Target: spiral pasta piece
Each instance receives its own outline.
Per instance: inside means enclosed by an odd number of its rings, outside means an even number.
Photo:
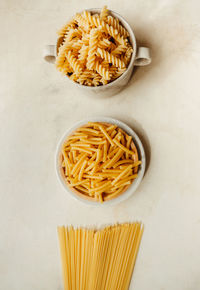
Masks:
[[[96,27],[100,27],[107,33],[111,36],[118,42],[121,44],[125,45],[127,44],[127,40],[123,38],[123,37],[119,35],[117,29],[113,29],[115,28],[109,25],[104,21],[99,18],[101,17],[94,17],[90,12],[86,11],[84,11],[84,16],[85,18],[88,22]]]
[[[104,85],[108,84],[108,80],[107,80],[102,77],[101,79],[101,83]]]
[[[118,68],[119,69],[115,71],[112,76],[112,79],[115,79],[121,76],[126,70],[126,68],[120,68],[122,69]]]
[[[99,40],[98,47],[105,49],[108,48],[112,45],[112,42],[105,38],[103,38],[100,42]]]
[[[78,78],[78,76],[74,73],[68,78],[70,79],[76,82],[77,82]]]
[[[71,49],[66,55],[66,57],[70,65],[73,69],[76,74],[79,74],[82,70],[81,64],[80,64],[74,55],[73,56]]]
[[[118,19],[113,17],[114,16],[109,15],[107,18],[107,23],[115,29],[117,29],[117,30],[121,36],[126,37],[130,36],[129,35],[128,31],[120,24]]]
[[[55,64],[56,68],[61,71],[63,66],[65,62],[66,56],[65,58],[65,53],[64,53],[61,55],[57,56]]]
[[[81,47],[79,51],[79,55],[78,58],[80,62],[84,64],[85,62],[85,58],[86,60],[88,56],[89,46],[87,46],[83,44],[83,46]]]
[[[90,33],[89,49],[88,53],[87,64],[87,68],[92,70],[95,66],[96,51],[97,49],[98,39],[99,33],[98,29],[92,29]]]
[[[77,40],[79,41],[73,41],[71,42],[71,46],[72,48],[77,50],[80,51],[83,46],[83,44],[82,40]]]
[[[114,66],[122,68],[126,66],[125,65],[124,61],[114,55],[103,49],[99,48],[97,49],[97,53],[100,57],[101,56],[102,59],[104,59],[110,63],[112,63]]]
[[[108,10],[106,4],[102,9],[100,14],[100,18],[103,20],[105,20],[107,18],[108,14]]]
[[[128,47],[126,51],[125,55],[123,59],[124,62],[127,66],[129,64],[132,54],[133,50],[132,47]]]
[[[67,31],[72,28],[75,28],[76,23],[74,19],[71,20],[58,30],[57,33],[60,37],[64,37]]]
[[[121,45],[117,46],[113,51],[112,49],[112,54],[115,55],[122,54],[123,53],[127,50],[127,46],[123,45]]]
[[[101,65],[99,61],[96,61],[95,66],[96,71],[106,80],[110,80],[111,78],[111,76],[108,70],[102,65]]]
[[[101,81],[101,79],[102,77],[98,74],[97,73],[95,77],[94,75],[93,82],[94,86],[96,86],[100,85]]]
[[[69,42],[73,40],[72,39],[75,37],[78,37],[80,39],[82,36],[81,32],[77,29],[70,29],[68,33],[66,34],[65,38],[65,42]]]
[[[91,72],[91,71],[86,69],[86,70],[82,72],[79,76],[78,80],[79,82],[83,82],[87,80],[88,79],[92,79],[97,75],[95,73]]]
[[[115,29],[111,26],[110,26],[107,24],[105,24],[104,28],[106,32],[112,36],[117,42],[123,45],[127,45],[128,40],[119,35],[117,29]]]
[[[89,45],[90,36],[91,35],[87,33],[86,35],[86,33],[82,36],[82,40],[85,45]]]
[[[55,61],[56,68],[60,70],[61,72],[62,70],[62,66],[64,65],[66,58],[66,50],[67,52],[70,47],[71,46],[67,43],[64,43],[59,49],[58,54],[56,58],[56,63]]]
[[[66,75],[73,72],[73,70],[70,65],[67,59],[65,59],[65,61],[62,67],[62,74]]]
[[[78,23],[80,27],[85,28],[83,29],[89,30],[89,25],[87,21],[86,21],[82,15],[78,14],[76,14],[75,19]]]

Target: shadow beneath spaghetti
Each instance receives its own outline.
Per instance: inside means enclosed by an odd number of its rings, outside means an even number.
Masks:
[[[140,139],[143,145],[145,153],[146,161],[145,175],[149,168],[151,157],[151,148],[149,139],[145,131],[141,125],[134,119],[131,117],[120,117],[114,116],[112,117],[120,120],[125,123],[133,129]]]

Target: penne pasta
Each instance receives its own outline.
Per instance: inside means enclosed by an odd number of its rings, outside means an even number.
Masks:
[[[102,202],[114,198],[123,192],[133,181],[137,176],[138,169],[141,163],[139,159],[137,149],[133,142],[132,137],[127,135],[123,130],[112,124],[93,122],[91,122],[78,129],[63,142],[61,153],[60,170],[61,170],[67,185],[71,188],[74,188],[74,192],[88,198],[90,197],[92,200]]]

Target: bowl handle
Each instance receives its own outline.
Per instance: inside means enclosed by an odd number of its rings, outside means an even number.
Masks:
[[[147,65],[151,63],[151,58],[150,49],[146,47],[138,47],[134,63],[134,65],[139,66],[143,66]]]
[[[57,53],[56,49],[56,45],[45,45],[43,52],[43,56],[45,60],[46,61],[50,63],[55,63]]]

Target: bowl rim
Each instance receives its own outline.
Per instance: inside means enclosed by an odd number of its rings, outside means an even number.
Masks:
[[[120,21],[123,26],[128,30],[130,36],[129,36],[131,44],[133,48],[133,52],[128,66],[126,70],[121,76],[109,83],[108,84],[94,87],[90,86],[82,85],[72,80],[68,77],[66,76],[68,80],[69,81],[77,86],[77,87],[82,88],[86,90],[95,90],[95,91],[99,90],[103,88],[108,88],[114,86],[112,85],[117,85],[117,83],[121,81],[127,75],[130,70],[134,65],[134,61],[136,56],[137,46],[135,35],[132,28],[131,28],[130,24],[126,21],[124,17],[123,17],[118,13],[112,10],[108,9],[112,16],[117,17]],[[81,11],[77,13],[82,13],[83,11],[87,11],[95,13],[95,12],[99,13],[101,10],[101,8],[91,8],[82,10]],[[57,39],[57,43],[58,45],[58,41],[60,38]],[[57,49],[58,51],[58,46]]]
[[[62,136],[59,141],[56,149],[55,160],[55,164],[56,174],[59,181],[63,188],[75,199],[80,201],[85,204],[89,205],[98,206],[106,206],[115,205],[127,199],[136,191],[142,180],[145,172],[146,160],[144,148],[140,139],[133,129],[129,126],[120,120],[108,117],[89,117],[80,121],[76,123],[65,131],[65,132]],[[61,174],[60,167],[60,156],[61,148],[63,143],[70,134],[75,130],[81,126],[86,124],[89,122],[98,122],[114,124],[116,125],[133,137],[133,140],[140,156],[142,162],[138,171],[138,176],[122,194],[110,200],[101,203],[97,201],[93,201],[87,200],[74,193],[66,184]]]

